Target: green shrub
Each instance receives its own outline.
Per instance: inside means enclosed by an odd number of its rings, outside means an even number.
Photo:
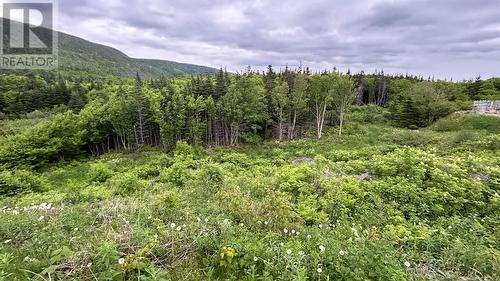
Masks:
[[[15,170],[13,171],[4,171],[0,172],[0,195],[13,196],[20,193],[27,192],[38,192],[46,190],[46,184],[43,178],[33,172],[25,170]]]
[[[500,134],[500,118],[495,116],[473,115],[469,115],[457,113],[449,116],[440,120],[431,126],[430,129],[435,131],[442,132],[446,132],[466,130],[482,130],[486,131],[490,133]]]
[[[89,174],[88,175],[91,181],[98,182],[104,182],[110,178],[112,177],[114,172],[108,167],[108,165],[98,162],[100,163],[94,163],[90,164],[89,170]]]
[[[128,195],[132,195],[136,192],[146,187],[146,184],[139,179],[135,173],[129,172],[125,172],[120,174],[117,174],[110,178],[106,183],[110,188],[112,188],[115,194],[127,196]]]

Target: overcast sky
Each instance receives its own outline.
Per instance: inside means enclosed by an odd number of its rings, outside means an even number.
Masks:
[[[432,0],[410,1],[382,0],[349,1],[325,0],[292,1],[288,0],[272,1],[256,0],[108,0],[104,1],[88,0],[59,0],[59,30],[119,49],[131,57],[164,59],[217,67],[226,67],[231,71],[238,71],[249,65],[254,69],[263,69],[270,63],[277,69],[286,65],[293,67],[301,64],[315,70],[330,69],[336,66],[342,70],[349,68],[354,71],[364,70],[368,72],[380,69],[390,73],[408,73],[445,78],[464,79],[479,75],[483,77],[500,76],[500,0]]]

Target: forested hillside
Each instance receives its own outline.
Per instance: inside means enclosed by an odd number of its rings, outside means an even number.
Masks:
[[[455,111],[469,110],[476,99],[500,99],[500,78],[454,82],[404,75],[329,72],[313,73],[306,69],[276,71],[270,66],[266,72],[227,73],[221,69],[216,74],[152,79],[136,75],[132,78],[109,76],[103,78],[62,73],[56,74],[0,75],[0,280],[359,280],[499,280],[500,250],[498,245],[500,168],[500,118]]]
[[[125,77],[132,77],[138,72],[142,77],[153,78],[157,78],[163,75],[168,77],[175,76],[210,73],[215,73],[216,69],[208,67],[162,60],[153,60],[132,58],[118,50],[104,45],[91,42],[84,39],[61,32],[56,32],[58,40],[58,59],[59,57],[58,69],[59,73],[63,73],[69,75],[89,77],[104,77],[110,75]],[[42,29],[41,38],[48,37],[52,30]],[[2,18],[5,26],[11,22]],[[0,70],[4,73],[11,73],[12,71]]]

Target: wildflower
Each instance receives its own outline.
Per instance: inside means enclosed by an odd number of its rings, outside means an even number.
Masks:
[[[154,237],[156,240],[158,238],[158,234],[155,234]]]
[[[196,218],[199,223],[200,221],[202,220],[198,217]]]
[[[38,219],[38,222],[41,222],[44,218],[44,216],[40,216]]]
[[[297,230],[296,235],[298,236],[300,234]]]
[[[307,239],[311,239],[311,235],[307,235]]]
[[[406,261],[405,260],[404,264],[407,268],[411,266],[410,262]]]
[[[125,263],[125,258],[120,258],[118,261],[119,264],[122,265]]]
[[[181,229],[181,226],[179,226],[175,229],[178,231],[182,230]]]
[[[323,227],[322,223],[321,225],[320,223],[318,227],[321,229]]]
[[[176,226],[176,224],[172,222],[170,225],[171,228],[175,228]]]
[[[317,272],[320,273],[322,273],[322,269],[321,268],[317,268]]]
[[[208,218],[205,218],[204,222],[205,220],[205,223],[208,223]]]
[[[258,261],[258,257],[254,256],[253,259],[256,263]]]
[[[148,216],[147,219],[150,220],[152,219],[152,216]]]
[[[302,256],[303,254],[304,256],[304,252],[303,251],[299,251],[298,254]]]
[[[292,250],[290,249],[289,249],[285,252],[289,255],[292,254]]]
[[[87,264],[87,268],[89,268],[93,265],[92,264],[91,262]]]
[[[339,254],[341,256],[343,256],[347,253],[345,251],[341,250],[340,249]]]
[[[268,225],[268,221],[265,221],[264,224],[267,225]]]
[[[320,252],[324,252],[326,250],[325,246],[321,245],[319,246]]]
[[[295,232],[297,231],[293,230],[292,229],[291,234],[295,234]]]
[[[288,233],[288,230],[286,228],[282,231],[286,234]]]
[[[35,260],[35,259],[28,256],[27,256],[22,260],[25,262],[34,262]]]
[[[77,227],[72,230],[76,232],[80,229],[78,227]]]
[[[5,240],[4,243],[4,244],[8,244],[13,241],[12,240],[12,239],[7,239],[9,240]]]

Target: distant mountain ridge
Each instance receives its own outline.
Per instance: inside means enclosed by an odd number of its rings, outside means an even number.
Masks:
[[[129,77],[134,76],[137,72],[142,77],[148,78],[157,77],[163,75],[167,77],[175,76],[190,75],[209,73],[214,73],[217,69],[209,67],[163,60],[149,59],[140,59],[132,58],[117,49],[104,45],[96,43],[71,35],[61,32],[56,31],[58,36],[58,41],[59,71],[96,76],[103,76],[112,75],[124,77]],[[4,24],[9,24],[10,20],[6,19],[2,19]],[[52,32],[44,28],[44,32]],[[41,36],[44,36],[43,32]]]

